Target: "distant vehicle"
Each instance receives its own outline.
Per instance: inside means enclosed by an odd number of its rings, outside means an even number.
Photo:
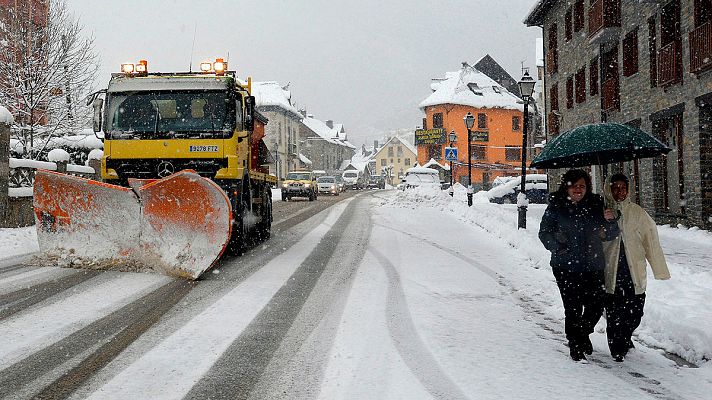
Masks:
[[[288,201],[293,197],[306,197],[309,201],[313,201],[317,199],[318,192],[316,180],[312,171],[290,171],[282,184],[281,193],[283,200]]]
[[[348,170],[343,172],[342,176],[347,189],[362,189],[365,185],[363,176],[361,171],[355,170]]]
[[[385,177],[378,175],[372,175],[369,180],[367,186],[369,188],[381,189],[385,189]]]
[[[343,178],[340,174],[338,174],[334,176],[334,177],[336,181],[339,192],[344,192],[346,189],[345,184]]]
[[[508,182],[512,180],[519,179],[522,179],[516,176],[502,176],[495,178],[492,183],[492,188],[499,186]]]
[[[490,202],[500,204],[516,204],[517,200],[517,196],[521,190],[521,175],[502,184],[492,188],[487,193]],[[548,196],[547,174],[530,174],[526,176],[526,195],[529,203],[540,204],[545,204]]]
[[[439,173],[436,169],[421,167],[412,167],[407,170],[405,176],[402,181],[402,185],[399,185],[402,190],[418,187],[430,187],[440,189],[442,189],[442,183],[440,179]]]
[[[328,173],[324,170],[314,170],[312,171],[315,177],[318,178],[322,176],[326,176],[327,174]]]
[[[339,195],[339,191],[338,186],[336,180],[334,176],[322,176],[317,178],[317,183],[318,191],[321,195],[321,193],[331,194],[337,196]]]

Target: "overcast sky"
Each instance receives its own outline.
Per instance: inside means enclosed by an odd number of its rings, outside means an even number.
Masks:
[[[96,49],[102,60],[100,86],[107,84],[111,72],[117,72],[121,63],[148,59],[150,70],[163,72],[188,70],[195,31],[195,42],[192,58],[193,71],[197,69],[200,61],[229,56],[229,66],[242,77],[251,76],[258,81],[276,81],[290,85],[292,101],[320,119],[344,123],[352,142],[359,144],[378,138],[393,128],[413,128],[421,124],[422,114],[417,105],[430,94],[430,78],[442,77],[446,71],[459,70],[462,61],[474,63],[485,54],[490,54],[517,80],[521,75],[521,62],[533,66],[535,56],[535,37],[542,37],[540,28],[526,28],[521,22],[537,0],[390,0],[301,0],[199,1],[191,0],[124,0],[120,1],[68,0],[69,9],[77,13],[88,34],[94,34]]]

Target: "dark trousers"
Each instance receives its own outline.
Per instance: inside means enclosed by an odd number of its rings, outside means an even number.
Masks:
[[[609,348],[612,354],[620,354],[625,355],[632,344],[631,338],[634,331],[640,324],[644,312],[645,294],[636,295],[632,293],[621,294],[617,289],[616,293],[607,295],[606,309],[607,325],[606,329]]]
[[[596,324],[602,316],[605,304],[604,271],[592,271],[574,272],[559,268],[552,268],[562,298],[565,314],[565,332],[570,346],[579,346],[593,331]]]

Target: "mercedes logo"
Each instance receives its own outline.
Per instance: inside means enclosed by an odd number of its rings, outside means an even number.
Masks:
[[[175,172],[175,168],[172,163],[166,161],[163,161],[158,165],[157,169],[157,173],[159,178],[163,178],[173,174]]]

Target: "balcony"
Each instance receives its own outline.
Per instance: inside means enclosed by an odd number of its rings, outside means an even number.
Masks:
[[[591,4],[588,11],[588,35],[590,44],[599,44],[611,42],[616,42],[620,39],[621,31],[621,23],[620,0],[591,0]]]
[[[558,72],[558,52],[555,48],[553,51],[551,50],[546,53],[547,70],[548,74],[553,74]]]
[[[669,86],[678,83],[682,81],[682,58],[681,39],[676,39],[661,48],[658,53],[658,81],[661,86]]]
[[[702,72],[712,66],[712,22],[707,22],[696,28],[691,32],[689,33],[690,55],[690,71],[694,73]]]
[[[619,81],[618,77],[608,79],[602,83],[602,107],[604,111],[619,110],[620,108],[620,90]]]

